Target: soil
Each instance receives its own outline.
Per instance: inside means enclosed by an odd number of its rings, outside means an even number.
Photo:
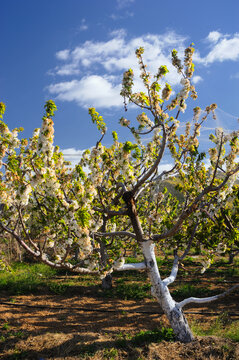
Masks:
[[[11,298],[6,294],[1,294],[0,303],[0,359],[4,360],[8,359],[47,360],[55,359],[59,360],[88,359],[96,360],[105,359],[159,360],[204,359],[214,360],[239,359],[239,344],[229,340],[210,336],[204,337],[196,337],[191,344],[182,344],[176,341],[145,344],[135,346],[126,338],[143,330],[151,330],[165,326],[169,326],[165,316],[160,314],[160,310],[156,302],[151,299],[146,299],[138,301],[100,298],[89,295],[54,295],[48,294],[15,296]],[[188,320],[198,320],[210,323],[216,315],[211,313],[238,312],[239,292],[204,306],[190,307],[184,308]],[[126,339],[123,347],[119,347],[118,339]],[[78,308],[90,309],[84,312]],[[21,304],[32,306],[31,307],[19,306]],[[92,310],[102,310],[102,312],[93,312]],[[9,302],[13,305],[3,304]],[[201,312],[205,314],[194,314]],[[115,310],[119,312],[109,312]]]

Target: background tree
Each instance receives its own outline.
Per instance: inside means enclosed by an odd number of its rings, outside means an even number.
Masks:
[[[239,230],[238,226],[239,222],[239,209],[238,184],[233,186],[232,191],[226,196],[224,200],[220,199],[220,210],[215,213],[208,209],[204,209],[203,214],[203,219],[196,235],[195,235],[199,244],[208,252],[208,257],[207,262],[204,263],[206,267],[209,267],[214,258],[215,255],[228,253],[229,257],[229,263],[233,264],[233,259],[239,252]],[[213,207],[218,204],[218,198],[211,198],[211,206]]]
[[[79,164],[72,169],[68,167],[58,147],[53,145],[54,130],[52,118],[56,109],[54,102],[50,100],[46,105],[41,129],[36,129],[29,141],[18,137],[19,129],[10,130],[5,123],[1,120],[0,155],[2,169],[0,187],[0,199],[1,205],[0,226],[3,232],[11,234],[26,251],[36,259],[56,268],[63,268],[82,273],[94,273],[104,277],[114,270],[145,269],[151,282],[153,295],[158,301],[180,341],[189,342],[193,337],[182,310],[185,305],[194,302],[201,303],[217,299],[221,295],[203,299],[189,298],[177,303],[171,296],[169,286],[176,278],[180,262],[187,256],[193,244],[196,232],[203,222],[205,212],[210,212],[211,216],[216,215],[220,209],[220,200],[225,198],[231,191],[239,169],[239,165],[235,161],[239,151],[238,140],[238,131],[225,135],[222,129],[216,129],[215,135],[211,136],[213,147],[209,150],[210,166],[206,167],[203,161],[205,154],[199,152],[199,142],[200,128],[210,115],[214,116],[215,104],[210,105],[203,112],[199,107],[195,107],[192,121],[185,124],[185,131],[181,131],[179,115],[185,111],[187,97],[198,98],[195,89],[191,83],[194,67],[192,62],[193,46],[189,46],[185,51],[184,63],[179,59],[176,50],[172,50],[172,62],[181,77],[181,90],[172,98],[173,93],[170,85],[164,79],[168,71],[166,66],[161,66],[153,79],[147,70],[142,57],[144,51],[142,47],[136,50],[145,92],[133,92],[134,75],[131,69],[124,73],[121,93],[123,97],[126,111],[128,103],[132,103],[140,109],[135,125],[125,118],[120,119],[121,125],[127,127],[136,139],[133,143],[129,141],[119,142],[117,132],[112,132],[113,142],[109,148],[101,144],[107,129],[103,119],[94,108],[88,109],[92,119],[101,133],[101,137],[94,148],[85,151]],[[174,260],[171,272],[165,279],[161,278],[155,255],[155,243],[160,247],[172,249],[174,254]],[[183,201],[179,202],[170,192],[162,191],[162,181],[169,177],[177,182],[177,186],[182,195]],[[141,250],[145,262],[133,264],[124,264],[125,249],[135,249]],[[166,149],[170,152],[172,165],[170,170],[159,171],[159,165],[164,158]],[[1,116],[4,112],[4,104],[1,104]]]

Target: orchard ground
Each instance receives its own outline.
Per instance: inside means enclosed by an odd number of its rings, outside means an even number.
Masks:
[[[15,264],[11,273],[1,273],[0,278],[0,292],[1,296],[0,307],[0,359],[46,359],[70,359],[138,359],[168,359],[212,359],[239,359],[239,290],[218,301],[204,305],[186,306],[185,311],[196,340],[189,344],[183,344],[173,340],[173,335],[165,316],[161,314],[159,306],[150,295],[150,285],[144,272],[113,273],[113,290],[102,291],[99,279],[89,275],[75,275],[57,272],[42,264]],[[219,293],[239,282],[238,257],[233,265],[228,264],[226,258],[220,259],[202,276],[197,265],[197,257],[192,257],[185,260],[185,267],[180,269],[178,280],[171,287],[175,298],[179,300],[189,293],[193,296],[206,296]],[[157,258],[163,273],[167,274],[171,260],[167,261]]]

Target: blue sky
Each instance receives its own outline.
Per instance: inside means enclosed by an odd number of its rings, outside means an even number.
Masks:
[[[122,75],[127,68],[133,67],[137,76],[137,62],[133,52],[140,46],[145,47],[145,60],[152,73],[161,65],[170,65],[170,52],[174,47],[180,52],[193,41],[196,47],[195,62],[196,69],[194,79],[199,98],[191,105],[204,107],[216,101],[219,108],[217,125],[223,125],[229,129],[234,128],[239,114],[239,27],[238,23],[239,3],[235,0],[220,1],[210,0],[191,1],[125,0],[0,0],[1,16],[0,26],[1,42],[0,71],[0,100],[6,103],[7,109],[5,119],[11,129],[20,125],[25,128],[24,137],[30,137],[35,127],[40,127],[44,104],[47,99],[54,99],[58,108],[55,119],[55,143],[68,154],[76,155],[86,148],[94,145],[98,138],[97,130],[90,122],[87,108],[92,105],[102,114],[108,125],[109,135],[106,139],[106,143],[110,143],[110,134],[113,129],[119,130],[122,141],[128,135],[118,124],[119,117],[125,116],[123,102],[119,95]],[[176,72],[171,69],[168,80],[176,90],[179,82]],[[131,109],[126,115],[132,120],[135,116],[135,109]],[[191,118],[190,106],[184,116]],[[136,76],[136,88],[141,86]]]

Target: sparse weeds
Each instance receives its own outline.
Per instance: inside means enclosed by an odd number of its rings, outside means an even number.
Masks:
[[[110,349],[105,349],[104,352],[103,357],[104,355],[104,359],[111,360],[115,360],[118,355],[118,350],[116,348],[112,348]]]
[[[55,294],[61,295],[65,294],[67,290],[69,287],[69,285],[67,284],[60,283],[54,282],[50,282],[48,286],[50,291]]]
[[[9,339],[12,338],[16,338],[21,339],[25,338],[25,333],[23,331],[19,330],[17,331],[11,330],[11,327],[9,323],[4,323],[1,328],[1,331],[0,342],[5,342]]]

